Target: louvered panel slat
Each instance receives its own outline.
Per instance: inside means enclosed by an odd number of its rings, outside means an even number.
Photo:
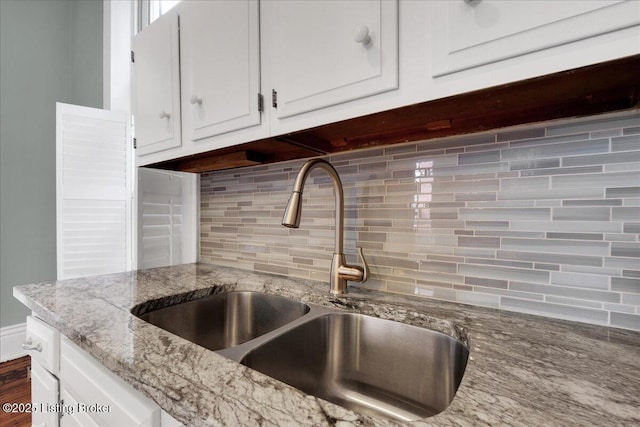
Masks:
[[[128,139],[127,115],[120,113],[57,103],[57,136],[56,140],[57,170],[58,275],[60,279],[126,271],[131,269],[131,186],[129,177],[131,157]]]

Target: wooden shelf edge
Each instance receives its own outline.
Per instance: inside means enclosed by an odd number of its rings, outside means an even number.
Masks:
[[[372,114],[301,131],[147,166],[156,168],[201,173],[224,169],[285,161],[359,149],[473,133],[564,118],[575,118],[627,110],[634,110],[640,108],[640,54],[624,58],[485,89]]]

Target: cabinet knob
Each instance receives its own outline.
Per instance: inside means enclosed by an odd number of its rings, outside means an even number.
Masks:
[[[191,97],[190,102],[193,105],[198,104],[200,107],[202,104],[202,98],[200,98],[194,95],[194,96]]]
[[[167,118],[165,119],[170,119],[171,115],[171,114],[164,111],[161,111],[159,115],[159,118],[162,119]]]
[[[21,345],[23,349],[28,351],[30,350],[34,350],[40,352],[42,351],[42,347],[41,342],[34,346],[31,337],[30,337]]]
[[[358,43],[360,43],[364,46],[366,46],[371,42],[371,38],[369,34],[369,30],[368,26],[364,25],[359,25],[361,26],[357,26],[354,30],[354,41]]]

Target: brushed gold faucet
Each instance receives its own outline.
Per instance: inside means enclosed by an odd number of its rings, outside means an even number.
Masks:
[[[299,228],[301,215],[303,187],[310,172],[316,168],[321,168],[330,176],[334,185],[335,203],[335,248],[332,260],[330,276],[330,294],[347,294],[347,281],[364,282],[368,279],[370,271],[361,247],[356,248],[364,266],[347,265],[343,251],[344,225],[344,195],[342,183],[337,172],[331,164],[321,159],[311,159],[302,166],[296,178],[282,221],[283,226],[291,228]]]

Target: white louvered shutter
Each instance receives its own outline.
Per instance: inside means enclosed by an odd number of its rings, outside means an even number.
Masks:
[[[131,155],[128,119],[127,113],[56,103],[56,180],[57,278],[62,279],[127,271],[132,268],[132,210]]]

